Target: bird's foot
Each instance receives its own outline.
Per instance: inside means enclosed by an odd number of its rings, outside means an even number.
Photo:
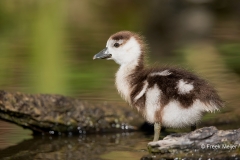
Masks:
[[[168,150],[169,142],[168,142],[164,140],[161,140],[157,141],[149,142],[147,148],[148,146],[148,151],[151,153],[160,153],[158,152],[164,153],[168,152]]]
[[[151,141],[153,142],[149,142],[147,146],[149,152],[154,153],[152,152],[157,152],[159,147],[160,147],[159,143],[158,142],[160,141]]]
[[[178,143],[177,139],[172,138],[171,136],[168,136],[166,137],[162,140],[149,142],[147,148],[148,146],[148,151],[152,153],[156,152],[160,152],[164,153],[168,151],[168,149],[172,147],[173,146],[177,145]]]

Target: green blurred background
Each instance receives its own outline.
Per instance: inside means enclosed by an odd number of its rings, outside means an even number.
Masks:
[[[130,1],[124,0],[38,0],[0,0],[0,89],[13,92],[36,93],[48,93],[61,94],[95,102],[106,101],[127,105],[119,96],[114,85],[114,74],[119,66],[112,61],[92,61],[93,55],[104,48],[109,35],[121,30],[129,30],[140,33],[145,36],[149,49],[149,64],[155,64],[181,66],[209,80],[216,88],[221,96],[226,102],[226,108],[215,117],[211,122],[218,124],[229,122],[239,122],[240,112],[240,18],[240,0],[177,0],[134,0]],[[6,140],[10,133],[17,132],[8,124],[0,122],[0,127],[5,128],[4,132],[7,136],[0,138],[0,148],[4,146]]]

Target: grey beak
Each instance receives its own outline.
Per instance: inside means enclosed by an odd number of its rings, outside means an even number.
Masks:
[[[109,58],[113,55],[107,53],[108,48],[107,47],[101,51],[95,55],[94,54],[93,60],[98,59],[104,59]]]

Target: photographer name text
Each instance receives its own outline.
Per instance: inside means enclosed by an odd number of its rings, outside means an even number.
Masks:
[[[201,149],[205,149],[218,150],[235,150],[239,148],[240,148],[240,144],[215,144],[217,145],[209,144],[201,144]]]

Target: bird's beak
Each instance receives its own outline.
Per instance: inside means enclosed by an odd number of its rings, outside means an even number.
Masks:
[[[108,48],[107,47],[101,51],[95,55],[94,54],[93,60],[98,59],[105,59],[113,57],[112,56],[112,55],[108,53]]]

